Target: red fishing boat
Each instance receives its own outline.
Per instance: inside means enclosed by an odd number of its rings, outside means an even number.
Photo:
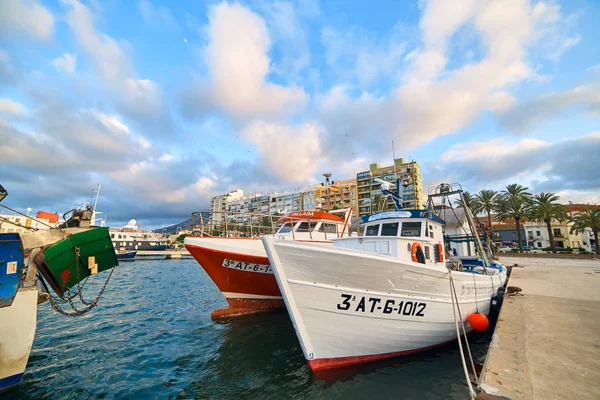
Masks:
[[[272,269],[260,238],[207,237],[203,236],[187,236],[184,242],[185,247],[200,264],[224,295],[229,304],[227,308],[213,311],[212,319],[276,310],[285,306]],[[352,208],[338,211],[344,213],[344,217],[337,216],[333,212],[317,211],[301,211],[293,212],[277,220],[281,225],[275,234],[278,239],[284,239],[331,244],[331,239],[348,236],[352,212]]]

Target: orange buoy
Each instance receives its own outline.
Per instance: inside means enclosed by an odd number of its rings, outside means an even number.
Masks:
[[[484,315],[480,313],[476,312],[469,315],[468,320],[469,323],[471,327],[475,330],[479,331],[483,331],[487,329],[489,325],[489,321],[488,318]]]

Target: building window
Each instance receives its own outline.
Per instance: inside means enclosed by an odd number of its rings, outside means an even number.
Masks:
[[[537,242],[537,247],[540,248],[542,247],[542,242]]]
[[[539,236],[541,236],[541,231],[537,230],[539,231],[536,231],[536,235]]]

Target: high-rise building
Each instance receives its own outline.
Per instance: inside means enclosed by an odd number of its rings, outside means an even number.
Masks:
[[[347,179],[349,180],[327,182],[316,187],[314,191],[314,204],[319,204],[321,209],[327,210],[344,209],[352,207],[355,213],[357,212],[357,194],[356,179]]]
[[[381,184],[374,179],[378,179],[390,182],[396,184],[397,179],[400,179],[400,194],[403,200],[403,208],[412,209],[418,209],[422,208],[424,202],[423,198],[422,179],[419,164],[415,161],[406,162],[403,158],[394,159],[394,165],[390,166],[384,167],[377,163],[370,164],[369,170],[358,173],[356,178],[358,199],[358,215],[363,216],[387,209],[395,209],[393,200],[384,196],[381,190]]]

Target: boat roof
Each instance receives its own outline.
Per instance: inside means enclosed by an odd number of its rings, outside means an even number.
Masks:
[[[324,220],[336,222],[343,222],[344,219],[328,212],[322,211],[296,211],[298,212],[293,212],[279,219],[277,222],[283,222],[303,220]]]
[[[409,218],[417,219],[417,218],[421,219],[425,218],[445,226],[445,221],[440,218],[428,210],[399,210],[397,211],[387,211],[374,214],[367,216],[362,217],[362,221],[361,224],[364,224],[372,222],[376,222],[381,220],[396,219],[402,218],[403,219],[411,219]]]

